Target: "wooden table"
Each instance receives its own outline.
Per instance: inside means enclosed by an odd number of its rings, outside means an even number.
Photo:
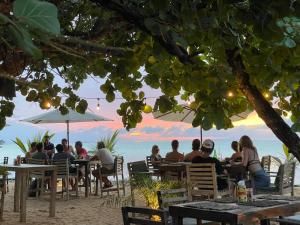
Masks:
[[[207,201],[195,202],[191,203],[179,204],[180,205],[169,206],[169,210],[170,214],[173,218],[173,225],[182,225],[182,221],[184,217],[195,218],[211,221],[226,223],[233,225],[243,224],[246,225],[250,225],[255,224],[256,221],[261,221],[261,224],[267,224],[268,219],[275,217],[282,216],[290,216],[300,211],[300,200],[295,201],[281,201],[285,203],[285,204],[266,207],[257,207],[253,206],[239,205],[237,209],[219,210],[207,209],[190,207],[197,204],[211,204]],[[221,204],[236,204],[234,203],[218,203]]]
[[[88,166],[90,161],[86,159],[76,159],[78,160],[74,160],[73,163],[80,166],[84,166],[85,168],[85,185],[84,183],[85,189],[85,197],[88,197],[89,195],[89,175]]]
[[[26,201],[28,193],[28,178],[30,172],[35,171],[43,172],[48,171],[52,171],[51,176],[51,193],[49,209],[49,216],[54,218],[55,214],[55,205],[56,193],[57,171],[57,167],[54,165],[44,165],[28,164],[14,165],[4,164],[0,164],[0,168],[4,168],[8,171],[15,171],[15,179],[14,202],[14,212],[20,212],[20,222],[26,222]]]

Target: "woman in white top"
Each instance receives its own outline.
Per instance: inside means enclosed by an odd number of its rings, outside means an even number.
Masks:
[[[254,146],[251,140],[248,136],[245,135],[240,138],[239,145],[243,155],[242,160],[243,165],[247,168],[251,175],[254,179],[254,185],[256,188],[259,187],[268,187],[270,184],[270,177],[269,177],[261,166],[260,161],[257,150]]]

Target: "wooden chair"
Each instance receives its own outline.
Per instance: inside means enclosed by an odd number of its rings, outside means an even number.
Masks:
[[[281,164],[282,164],[280,159],[276,157],[269,155],[265,156],[263,156],[261,160],[261,165],[262,167],[265,171],[266,172],[271,175],[276,175]],[[275,166],[275,171],[274,169]]]
[[[289,162],[285,164],[282,164],[279,168],[274,184],[272,184],[268,187],[262,188],[255,188],[254,186],[254,193],[257,194],[269,194],[278,195],[291,194],[291,196],[294,196],[294,187],[295,167],[295,163],[293,162]]]
[[[90,170],[89,176],[90,188],[90,192],[92,195],[92,182],[96,183],[95,184],[94,186],[95,190],[95,195],[99,194],[98,193],[98,180],[93,176],[92,175],[92,171],[96,170],[100,170],[98,169],[101,168],[102,162],[99,160],[94,160],[89,162],[89,172]]]
[[[69,184],[70,178],[74,178],[75,180],[75,184],[76,198],[78,195],[78,170],[77,168],[75,173],[70,173],[69,170],[70,164],[68,159],[62,159],[60,160],[56,160],[52,162],[52,164],[57,166],[57,179],[61,179],[62,181],[62,199],[63,197],[63,193],[66,192],[67,194],[67,200],[69,200]]]
[[[150,171],[151,176],[156,176],[158,179],[160,175],[159,170],[159,165],[157,166],[154,165],[151,160],[151,156],[146,156],[146,163],[149,173]]]
[[[128,207],[122,207],[122,212],[124,225],[138,224],[139,225],[168,225],[168,212],[163,210],[157,210],[148,208],[144,208],[130,207],[126,206]],[[151,220],[152,215],[153,216],[156,215],[160,217],[162,219],[159,221],[157,221]],[[133,217],[132,213],[133,214],[135,215]],[[145,216],[140,216],[143,215]]]
[[[124,173],[123,169],[124,159],[122,156],[116,156],[114,160],[114,168],[112,173],[106,174],[101,173],[101,167],[99,170],[100,192],[101,198],[103,195],[103,193],[107,192],[107,194],[112,191],[117,191],[118,195],[119,198],[120,194],[120,190],[124,191],[123,192],[124,197],[125,195],[125,188]],[[107,176],[105,177],[112,176],[116,179],[116,187],[106,188],[104,189],[102,185],[102,176]],[[121,176],[121,180],[118,179],[120,179],[120,175]],[[119,182],[121,181],[121,185]]]
[[[218,195],[219,196],[222,196],[229,195],[229,189],[222,190],[218,191],[217,180],[217,176],[215,168],[215,164],[209,163],[200,163],[198,164],[191,164],[186,166],[187,178],[188,195],[189,201],[191,201],[195,198],[199,197],[202,198],[204,197],[210,199],[216,199]]]
[[[1,179],[0,180],[1,180],[0,189],[1,193],[0,208],[0,221],[3,221],[4,204],[4,202],[6,191],[6,187],[7,173],[5,173],[1,175]]]
[[[9,183],[9,179],[10,178],[6,177],[6,191],[8,194],[9,190],[9,186],[8,181]],[[4,157],[3,160],[3,164],[8,164],[9,157]]]
[[[36,171],[32,171],[29,175],[29,181],[33,180],[32,179],[32,178],[36,179],[36,189],[34,190],[30,190],[36,192],[36,198],[40,197],[39,196],[39,191],[41,196],[44,192],[44,184],[46,179],[50,179],[50,176],[46,176],[45,172],[43,170],[42,172]],[[44,160],[34,159],[30,158],[28,161],[30,164],[43,165],[45,164],[45,162]]]
[[[142,161],[138,161],[132,162],[127,163],[128,172],[129,176],[130,185],[131,199],[132,203],[131,201],[132,206],[135,206],[135,202],[134,191],[135,187],[134,183],[136,178],[136,176],[150,176],[150,173],[147,166],[145,161],[143,159]]]
[[[183,203],[188,202],[187,188],[181,188],[179,189],[175,189],[161,190],[157,192],[157,195],[160,209],[168,209],[168,206],[171,205]]]

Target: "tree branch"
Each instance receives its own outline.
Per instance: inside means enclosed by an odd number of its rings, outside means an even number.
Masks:
[[[187,63],[191,63],[191,59],[186,50],[184,49],[179,45],[178,46],[169,33],[163,32],[160,30],[159,34],[153,34],[145,25],[145,21],[146,17],[144,15],[138,14],[138,10],[134,11],[123,5],[112,0],[111,1],[103,0],[89,0],[97,5],[105,9],[116,12],[124,17],[124,19],[140,28],[143,31],[149,34],[155,38],[171,55],[173,55],[177,56],[180,61],[185,64]]]
[[[231,50],[226,51],[228,63],[232,68],[233,73],[235,76],[238,83],[240,89],[244,94],[248,100],[253,106],[257,113],[263,120],[266,124],[281,141],[288,147],[290,152],[300,161],[300,140],[299,136],[295,133],[275,110],[263,96],[256,86],[250,83],[250,76],[246,71],[243,62],[242,57],[238,51],[238,49]]]

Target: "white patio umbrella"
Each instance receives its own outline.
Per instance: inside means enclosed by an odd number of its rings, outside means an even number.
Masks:
[[[21,120],[22,121],[29,122],[34,124],[51,123],[66,123],[67,127],[67,134],[68,144],[69,142],[69,123],[80,122],[102,121],[114,121],[112,120],[89,112],[85,112],[85,114],[82,114],[68,108],[69,112],[68,114],[62,115],[58,109],[52,111],[41,114],[36,116]]]
[[[193,121],[196,115],[196,114],[195,110],[191,109],[188,105],[182,105],[180,106],[184,109],[182,111],[178,111],[174,112],[175,111],[169,111],[165,113],[161,113],[160,111],[154,111],[153,114],[154,118],[157,119],[166,121],[181,122],[192,124]],[[252,111],[248,110],[246,111],[241,113],[233,116],[230,118],[232,122],[234,122],[242,120],[247,118],[248,116]],[[202,128],[200,125],[200,140],[202,144]]]

